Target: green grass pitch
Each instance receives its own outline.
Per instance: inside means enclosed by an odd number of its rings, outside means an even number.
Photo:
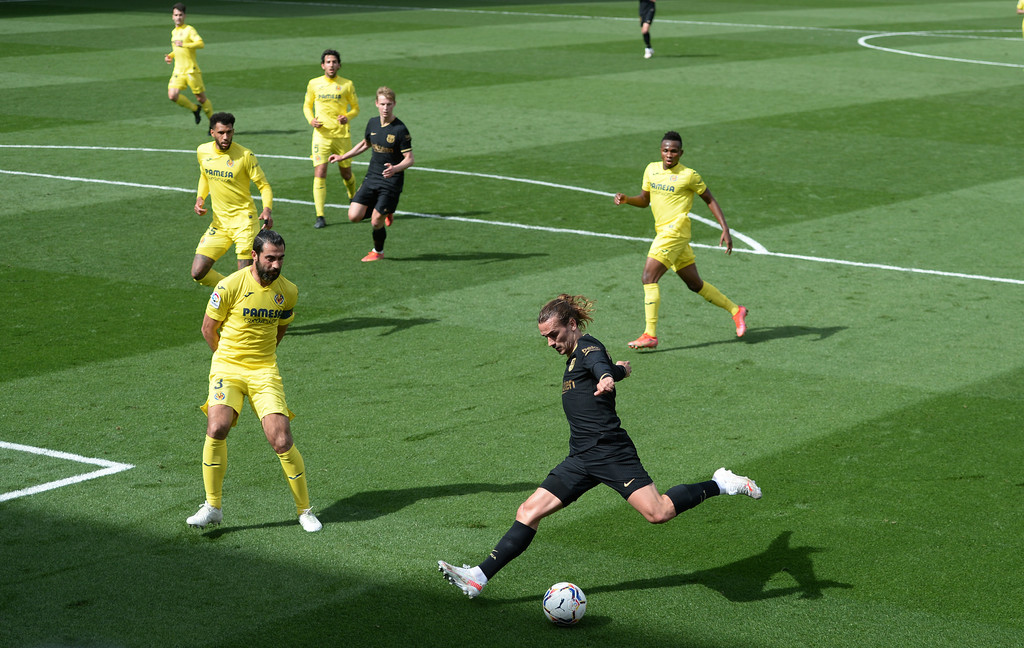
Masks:
[[[307,646],[991,647],[1024,646],[1021,395],[1024,390],[1020,141],[1024,42],[1012,2],[895,0],[661,0],[652,32],[655,57],[644,61],[634,1],[418,0],[346,3],[257,0],[189,3],[188,18],[207,42],[199,57],[213,108],[236,113],[236,141],[257,153],[274,189],[276,226],[289,244],[284,274],[300,286],[300,308],[278,355],[322,533],[302,533],[278,463],[248,409],[232,433],[223,525],[201,532],[183,523],[203,500],[200,463],[209,354],[199,329],[207,294],[187,275],[195,245],[207,221],[193,214],[197,146],[210,138],[166,97],[171,2],[0,1],[0,271],[7,325],[0,347],[0,647]],[[566,452],[568,432],[558,399],[562,362],[537,334],[535,315],[545,301],[563,290],[597,300],[593,333],[635,369],[619,391],[619,412],[658,486],[703,480],[722,464],[758,480],[764,499],[716,498],[664,526],[651,526],[604,487],[544,522],[532,546],[471,602],[439,577],[435,560],[478,563],[510,525],[516,508]],[[355,132],[374,114],[373,93],[382,84],[397,90],[397,113],[411,128],[416,157],[382,263],[359,263],[371,244],[368,225],[347,223],[343,185],[331,169],[326,229],[313,230],[308,128],[300,104],[324,48],[338,49],[363,104]],[[747,336],[736,340],[730,319],[669,276],[662,280],[661,347],[647,354],[625,348],[643,329],[641,266],[653,230],[650,211],[612,205],[613,192],[638,193],[642,171],[668,129],[683,133],[686,163],[703,173],[738,238],[731,258],[716,249],[717,230],[693,223],[701,275],[751,311]],[[589,597],[587,617],[574,629],[558,629],[544,619],[539,604],[545,588],[562,579],[578,583]],[[108,464],[133,467],[78,481]]]

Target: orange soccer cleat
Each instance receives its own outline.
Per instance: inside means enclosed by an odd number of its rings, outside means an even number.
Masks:
[[[742,337],[745,333],[747,328],[746,325],[745,318],[748,313],[748,309],[744,306],[740,306],[736,314],[732,316],[736,326],[736,333],[737,337]]]
[[[384,254],[375,250],[371,250],[368,254],[361,259],[361,261],[366,262],[370,262],[380,260],[384,258]]]
[[[652,349],[658,347],[658,338],[651,336],[645,333],[637,339],[627,344],[629,347],[635,349],[648,348]]]

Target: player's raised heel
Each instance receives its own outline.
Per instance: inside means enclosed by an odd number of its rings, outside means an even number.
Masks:
[[[722,467],[715,471],[712,478],[719,487],[723,494],[732,495],[744,494],[754,499],[760,499],[762,495],[761,490],[754,481],[747,477],[734,474],[733,472]]]
[[[205,502],[197,513],[187,518],[186,521],[188,525],[197,528],[204,528],[209,525],[216,525],[221,523],[223,518],[223,514],[221,509],[212,506]]]
[[[732,316],[736,326],[736,333],[737,337],[742,337],[745,333],[747,328],[745,320],[749,310],[743,306],[739,306],[737,313]]]
[[[638,339],[628,343],[629,348],[638,349],[645,348],[652,349],[658,347],[658,338],[651,336],[644,332]]]
[[[448,581],[463,591],[469,598],[474,598],[482,592],[483,585],[477,582],[472,576],[470,567],[466,564],[461,568],[456,567],[444,561],[438,561],[439,570]]]

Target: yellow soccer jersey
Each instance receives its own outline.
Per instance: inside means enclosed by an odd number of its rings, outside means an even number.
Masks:
[[[645,169],[642,188],[651,194],[651,207],[655,220],[655,231],[660,234],[670,229],[681,236],[690,237],[690,220],[688,215],[692,207],[694,194],[703,194],[707,187],[697,172],[680,164],[665,170],[661,162],[653,162]]]
[[[324,75],[310,80],[307,86],[303,109],[307,122],[316,118],[324,124],[316,130],[323,136],[329,138],[350,137],[349,122],[359,114],[359,106],[353,83],[347,79],[336,76],[333,80]],[[349,123],[339,124],[337,120],[342,115],[347,115]]]
[[[270,286],[264,287],[252,276],[252,267],[245,267],[224,278],[213,291],[206,309],[206,315],[221,322],[219,346],[213,357],[213,365],[219,362],[235,364],[252,369],[276,366],[277,327],[292,323],[299,289],[291,282],[280,275]]]
[[[183,25],[179,27],[173,27],[171,36],[172,48],[171,56],[174,60],[174,68],[173,73],[183,75],[199,71],[195,50],[204,48],[204,42],[195,29],[189,25]],[[180,40],[183,44],[179,47],[173,43]]]
[[[214,227],[245,227],[248,222],[257,216],[256,206],[250,193],[250,182],[256,185],[261,195],[263,207],[272,209],[272,191],[255,155],[249,150],[233,142],[226,152],[220,151],[215,142],[209,142],[196,148],[200,172],[197,195],[205,199],[208,194],[212,196],[213,223]]]

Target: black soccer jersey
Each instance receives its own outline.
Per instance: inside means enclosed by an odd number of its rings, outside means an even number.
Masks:
[[[591,336],[586,334],[580,337],[575,348],[568,358],[562,386],[562,404],[570,429],[570,454],[576,454],[592,447],[602,439],[612,437],[619,438],[627,436],[616,413],[614,391],[598,396],[594,395],[598,381],[605,375],[611,375],[615,381],[622,380],[627,375],[624,368],[612,362],[603,344]]]
[[[379,116],[369,120],[364,137],[370,146],[372,152],[366,176],[363,182],[370,181],[376,184],[390,185],[394,189],[401,191],[404,183],[404,171],[400,172],[389,178],[383,178],[382,174],[385,164],[397,165],[404,160],[404,154],[412,150],[411,135],[401,119],[395,118],[386,126],[381,126]]]

